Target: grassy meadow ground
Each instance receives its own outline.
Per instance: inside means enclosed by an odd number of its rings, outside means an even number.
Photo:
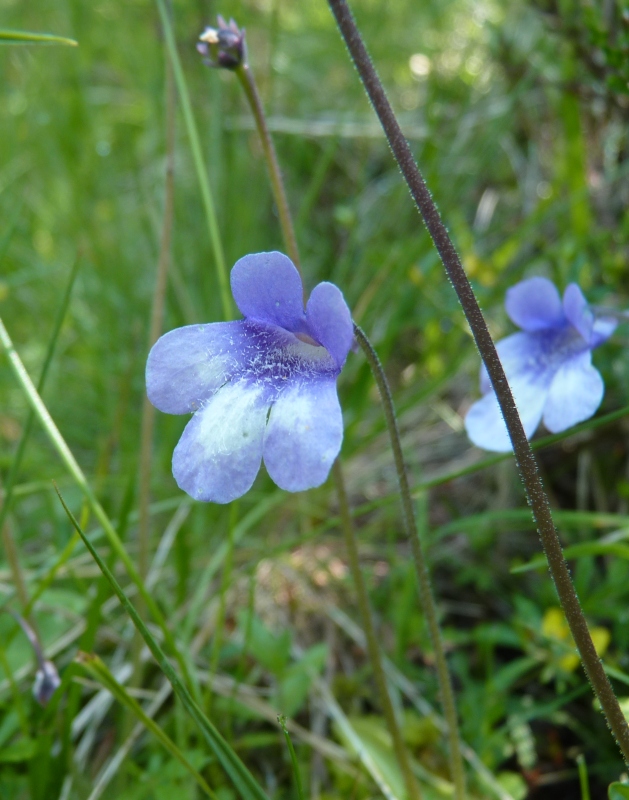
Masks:
[[[212,189],[227,269],[243,254],[284,248],[259,142],[235,75],[206,69],[195,50],[196,37],[220,12],[247,28],[250,61],[263,97],[294,213],[308,291],[322,279],[338,283],[354,315],[378,349],[393,388],[421,528],[437,592],[464,740],[477,756],[467,765],[470,797],[602,799],[624,766],[575,658],[511,458],[497,460],[471,446],[464,433],[462,416],[478,394],[479,359],[451,287],[390,154],[324,1],[232,0],[223,5],[175,0],[173,10],[177,41]],[[5,46],[0,49],[0,316],[34,382],[55,345],[41,395],[132,560],[137,564],[141,419],[150,314],[163,226],[166,162],[166,52],[156,4],[148,1],[0,0],[0,27],[72,36],[80,46]],[[598,14],[597,5],[496,0],[357,0],[357,19],[497,339],[513,330],[502,308],[505,290],[526,275],[547,275],[560,287],[577,280],[592,303],[628,307],[629,104],[624,63],[626,28]],[[193,502],[174,484],[169,462],[186,420],[158,413],[153,438],[148,589],[167,622],[199,703],[271,798],[298,798],[293,767],[276,714],[287,715],[306,797],[323,800],[386,796],[363,759],[366,752],[394,798],[406,797],[364,651],[332,479],[318,489],[293,496],[275,488],[263,469],[249,494],[227,507]],[[185,800],[206,796],[181,754],[222,800],[248,796],[236,792],[150,656],[144,657],[127,615],[73,529],[52,487],[54,482],[158,640],[162,634],[40,422],[29,428],[26,397],[3,353],[0,357],[0,481],[6,487],[24,431],[29,433],[12,492],[0,552],[0,605],[30,617],[64,684],[44,710],[30,696],[36,666],[29,644],[10,614],[0,613],[0,799],[5,800]],[[364,569],[384,651],[395,667],[391,688],[426,799],[450,797],[446,746],[439,727],[439,702],[430,641],[420,610],[381,407],[364,357],[353,352],[338,382],[345,423],[343,458]],[[620,695],[629,697],[629,486],[627,329],[623,325],[593,359],[606,382],[606,399],[594,420],[537,451],[579,593]],[[184,120],[175,119],[173,241],[163,329],[222,319],[215,260]],[[174,753],[137,722],[135,711],[75,660],[79,651],[97,654],[175,744]],[[61,306],[75,266],[76,275],[66,307]]]

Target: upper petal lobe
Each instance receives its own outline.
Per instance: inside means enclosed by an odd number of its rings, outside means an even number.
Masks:
[[[241,321],[192,325],[172,330],[160,338],[151,349],[146,366],[146,384],[149,401],[164,413],[182,414],[194,411],[228,380],[243,367],[241,357],[248,337]]]
[[[558,291],[551,281],[542,277],[533,277],[519,283],[507,290],[505,302],[505,306],[507,313],[514,323],[524,330],[530,332],[538,331],[562,325],[565,321],[561,300]]]
[[[339,370],[342,369],[353,340],[353,325],[350,312],[341,292],[335,285],[328,282],[322,282],[315,287],[311,294],[307,304],[306,312],[307,324],[313,336],[321,345],[325,347],[335,360]]]
[[[321,376],[310,380],[291,381],[272,407],[264,441],[264,461],[270,476],[276,484],[285,490],[295,492],[319,486],[326,480],[333,462],[340,450],[343,436],[342,414],[336,390],[335,376]]]
[[[245,317],[279,326],[293,332],[303,331],[304,326],[303,291],[301,279],[298,272],[290,259],[281,253],[273,252],[247,255],[237,261],[231,272],[231,286],[233,295],[238,308]]]
[[[265,387],[253,385],[248,380],[241,380],[222,387],[193,417],[186,427],[173,455],[173,474],[179,487],[195,499],[208,502],[227,503],[245,494],[253,484],[261,463],[266,418],[270,402]]]
[[[594,316],[579,286],[574,283],[570,283],[566,288],[564,292],[563,304],[565,316],[581,335],[586,343],[590,343],[592,337],[594,320]]]

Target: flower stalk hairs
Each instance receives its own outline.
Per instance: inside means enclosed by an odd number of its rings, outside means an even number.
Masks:
[[[150,350],[146,370],[147,397],[162,412],[173,414],[194,413],[173,453],[173,474],[179,487],[197,500],[227,503],[249,491],[263,459],[271,479],[281,488],[294,492],[322,485],[341,447],[343,432],[342,416],[335,383],[354,339],[351,314],[338,287],[324,281],[313,289],[304,311],[301,279],[291,260],[277,251],[244,256],[231,270],[231,289],[244,320],[185,326],[163,335]]]
[[[617,322],[609,316],[597,316],[588,304],[579,287],[573,283],[568,285],[562,299],[553,283],[546,278],[535,277],[520,282],[507,291],[505,306],[508,316],[522,330],[498,342],[496,348],[511,388],[526,435],[530,438],[542,420],[551,433],[561,432],[593,415],[603,399],[604,385],[601,375],[591,363],[592,350],[611,337]],[[472,442],[483,449],[507,453],[512,447],[500,409],[484,365],[480,377],[482,398],[471,406],[465,420],[466,431]]]

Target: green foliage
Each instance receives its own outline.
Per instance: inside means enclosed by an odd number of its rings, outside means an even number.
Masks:
[[[138,456],[147,336],[164,204],[165,50],[157,7],[148,0],[20,3],[4,0],[0,6],[7,29],[66,31],[81,47],[1,47],[0,61],[0,315],[33,381],[52,354],[42,398],[104,512],[99,519],[37,423],[28,434],[29,407],[4,355],[0,359],[0,481],[5,491],[22,435],[27,433],[7,518],[39,638],[65,681],[50,705],[41,710],[30,695],[35,667],[31,648],[9,614],[0,614],[0,797],[10,800],[87,799],[114,756],[121,765],[103,788],[103,798],[195,798],[194,776],[155,737],[141,733],[129,742],[137,717],[72,664],[78,649],[94,653],[221,800],[237,797],[202,736],[171,694],[158,705],[164,677],[151,659],[132,672],[135,647],[128,618],[73,531],[51,488],[52,478],[129,599],[143,605],[119,553],[138,563]],[[465,739],[478,758],[467,762],[471,796],[524,798],[538,776],[560,777],[577,797],[576,754],[586,753],[592,800],[602,798],[624,768],[553,610],[557,604],[510,459],[481,458],[465,439],[461,419],[477,391],[478,359],[450,287],[391,159],[324,3],[260,3],[236,0],[219,10],[247,28],[251,63],[263,95],[295,218],[308,289],[321,280],[336,281],[385,363],[397,404],[405,454],[419,501]],[[354,4],[371,51],[497,338],[512,331],[502,307],[505,288],[525,276],[544,273],[561,285],[577,279],[593,302],[625,308],[629,291],[629,143],[627,136],[628,30],[620,4],[507,0],[372,1]],[[340,537],[332,483],[300,497],[281,493],[262,473],[251,492],[232,509],[188,503],[171,480],[170,460],[185,420],[158,415],[151,468],[151,566],[148,598],[165,621],[195,700],[268,795],[294,800],[293,770],[276,716],[285,713],[307,796],[368,798],[401,786],[362,645],[349,624],[358,617]],[[198,164],[205,162],[227,268],[244,253],[283,247],[265,168],[235,76],[203,69],[193,43],[208,19],[197,4],[173,2],[175,36],[199,134],[201,162],[191,154],[185,118],[177,111],[174,236],[164,327],[221,319],[224,313]],[[427,798],[447,796],[447,756],[430,649],[407,552],[381,413],[364,360],[352,353],[339,382],[346,426],[343,456],[366,576],[408,746]],[[593,357],[608,387],[601,413],[620,412],[537,449],[577,587],[592,627],[610,633],[604,663],[623,695],[629,672],[629,586],[626,579],[628,514],[626,407],[629,385],[625,326]],[[0,553],[0,603],[25,612],[4,541]],[[144,611],[151,635],[168,651],[155,615]],[[79,267],[72,293],[66,295],[70,267]],[[104,534],[110,520],[122,551]],[[609,797],[624,797],[624,786],[614,782]]]

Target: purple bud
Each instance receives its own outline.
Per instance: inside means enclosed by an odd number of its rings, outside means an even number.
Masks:
[[[231,69],[236,69],[242,64],[246,64],[246,54],[245,33],[244,29],[239,29],[232,18],[228,24],[219,14],[217,18],[217,27],[207,27],[200,36],[197,46],[198,52],[204,57],[204,61],[208,66]]]
[[[44,660],[41,664],[39,669],[37,670],[32,690],[34,696],[38,703],[43,706],[47,705],[55,691],[62,683],[54,663],[48,660]]]

